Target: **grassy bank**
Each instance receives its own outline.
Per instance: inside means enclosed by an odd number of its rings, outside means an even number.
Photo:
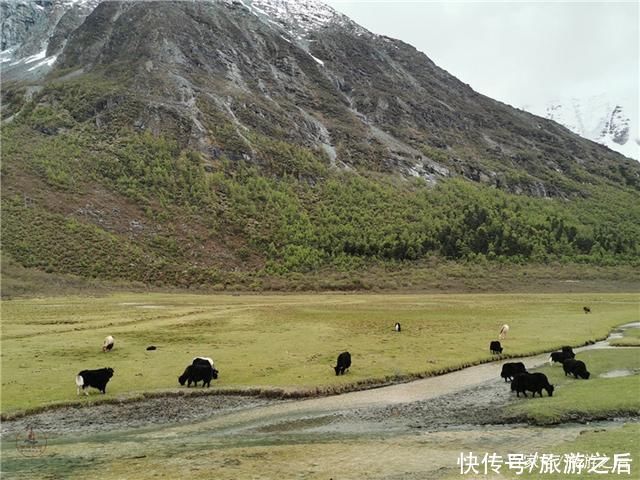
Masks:
[[[630,329],[625,331],[622,338],[615,339],[610,342],[612,346],[628,346],[633,347],[640,346],[640,329]]]
[[[6,301],[2,304],[2,413],[8,414],[53,404],[77,401],[84,403],[104,398],[94,391],[89,398],[76,398],[74,375],[84,368],[114,367],[115,374],[107,389],[106,399],[178,389],[177,377],[195,355],[212,356],[221,374],[214,388],[259,388],[344,390],[360,384],[414,375],[426,375],[489,360],[488,342],[496,337],[500,325],[507,322],[512,329],[504,345],[506,355],[525,355],[604,337],[614,326],[637,320],[637,296],[629,294],[445,295],[315,295],[253,296],[160,294],[121,294],[102,297],[61,297]],[[354,363],[348,375],[336,377],[332,369],[338,352],[350,350]],[[116,338],[115,350],[105,355],[100,350],[102,339],[110,333]],[[404,329],[397,335],[392,328],[398,320]],[[581,306],[589,304],[593,313],[585,316]],[[157,345],[157,351],[145,351],[148,345]]]
[[[544,391],[544,401],[529,399],[520,401],[510,407],[510,413],[517,416],[522,415],[527,417],[529,421],[541,424],[557,423],[576,420],[613,418],[619,416],[640,415],[640,401],[638,400],[640,391],[640,350],[632,349],[605,349],[581,352],[575,357],[584,362],[591,375],[588,380],[576,379],[572,376],[565,376],[562,366],[558,364],[535,370],[546,374],[550,381],[556,388],[553,397],[547,398]],[[611,372],[621,372],[624,376],[610,377]]]

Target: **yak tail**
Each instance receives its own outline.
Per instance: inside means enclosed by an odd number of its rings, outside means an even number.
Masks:
[[[75,379],[75,384],[76,382],[77,387],[82,387],[84,384],[84,380],[82,376],[81,375],[77,375]]]

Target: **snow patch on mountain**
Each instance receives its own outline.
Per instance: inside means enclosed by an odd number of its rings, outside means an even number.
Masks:
[[[267,15],[286,26],[293,25],[298,29],[306,33],[316,29],[321,28],[333,21],[337,20],[342,16],[330,7],[314,0],[243,0],[257,10]]]
[[[325,4],[316,0],[222,0],[225,4],[234,6],[238,5],[247,9],[259,19],[273,28],[279,29],[281,33],[280,37],[288,43],[294,43],[308,54],[319,66],[324,67],[324,61],[313,55],[310,50],[313,32],[332,24],[347,25],[355,31],[367,32],[347,17]]]
[[[53,56],[47,57],[43,60],[34,66],[28,68],[28,71],[31,72],[39,68],[45,67],[51,67],[55,62],[57,58],[57,54]]]
[[[314,31],[336,24],[343,26],[348,26],[353,30],[360,33],[368,32],[344,15],[318,0],[223,0],[224,2],[244,6],[261,19],[275,26],[279,27],[291,37],[300,40],[306,41]]]

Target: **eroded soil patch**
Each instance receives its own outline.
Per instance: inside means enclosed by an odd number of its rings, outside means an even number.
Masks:
[[[48,435],[89,434],[118,430],[125,430],[152,426],[194,422],[215,416],[276,403],[277,400],[246,396],[222,395],[201,395],[197,396],[175,396],[146,399],[134,402],[128,402],[92,405],[82,405],[66,407],[31,415],[2,423],[1,428],[2,437],[24,430],[30,426],[35,430]]]

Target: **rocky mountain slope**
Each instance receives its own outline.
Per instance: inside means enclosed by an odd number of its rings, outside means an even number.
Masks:
[[[563,195],[560,176],[579,177],[578,170],[607,175],[605,164],[624,160],[559,128],[556,124],[508,107],[474,92],[406,43],[369,33],[348,19],[318,2],[274,0],[201,2],[102,2],[77,29],[73,29],[95,2],[51,1],[48,20],[36,29],[50,34],[44,61],[56,71],[96,73],[107,78],[116,78],[145,96],[146,107],[133,122],[159,132],[165,128],[181,130],[180,145],[196,148],[211,157],[221,150],[219,140],[206,131],[207,109],[225,117],[232,129],[249,129],[314,148],[321,148],[333,162],[350,168],[360,166],[432,179],[443,176],[459,175],[513,191],[542,196]],[[231,156],[252,156],[251,141],[229,152]],[[37,37],[41,46],[46,35],[39,34],[22,42],[15,52],[33,53],[26,47]],[[162,110],[171,111],[171,125],[155,125]]]
[[[543,261],[551,258],[628,259],[637,254],[635,206],[622,213],[618,207],[633,205],[640,187],[640,165],[549,120],[518,110],[476,93],[411,46],[400,41],[372,34],[327,6],[311,0],[132,1],[75,2],[54,0],[9,5],[13,21],[3,38],[3,238],[8,251],[21,264],[56,271],[161,282],[218,282],[230,272],[276,275],[327,268],[333,271],[365,268],[370,262],[421,261],[432,255],[457,259],[483,257]]]

